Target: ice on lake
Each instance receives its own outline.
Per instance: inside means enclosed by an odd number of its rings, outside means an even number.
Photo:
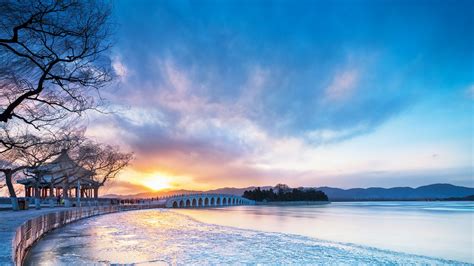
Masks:
[[[384,250],[356,245],[321,240],[306,236],[282,233],[276,233],[203,223],[182,214],[168,210],[145,210],[110,214],[80,221],[55,231],[44,238],[32,249],[26,261],[27,265],[111,264],[119,263],[152,264],[288,264],[454,264],[458,262]]]

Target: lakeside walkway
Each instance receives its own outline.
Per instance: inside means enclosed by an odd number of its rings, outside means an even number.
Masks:
[[[123,211],[156,208],[192,208],[201,207],[203,208],[255,204],[255,202],[235,195],[219,194],[201,194],[174,195],[157,199],[139,201],[137,202],[122,202],[122,204],[99,204],[94,206],[76,207],[43,207],[39,210],[33,209],[19,211],[5,210],[8,205],[0,204],[0,224],[0,239],[3,240],[0,244],[0,265],[18,265],[22,263],[30,247],[45,234],[50,231],[78,220],[94,216]]]
[[[54,208],[43,208],[39,210],[33,209],[26,210],[20,211],[12,211],[14,210],[0,212],[0,239],[3,241],[0,241],[0,265],[7,265],[12,264],[12,260],[13,256],[12,251],[13,240],[15,236],[17,228],[27,221],[45,214],[66,210],[76,209],[73,207],[67,208],[65,207],[58,207]]]

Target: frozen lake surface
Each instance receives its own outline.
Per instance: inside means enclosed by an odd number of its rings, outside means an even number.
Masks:
[[[26,262],[27,265],[90,264],[133,263],[138,264],[219,264],[252,263],[273,264],[277,263],[310,264],[346,263],[351,264],[456,264],[456,261],[472,262],[472,237],[473,207],[471,203],[391,203],[335,203],[325,206],[271,207],[263,206],[245,206],[203,210],[150,210],[126,212],[100,216],[75,223],[55,231],[34,246]],[[417,244],[430,243],[436,249],[441,241],[455,246],[432,256],[421,256],[425,247],[420,247],[420,251],[406,252]],[[400,245],[410,234],[403,231],[411,231],[408,248]],[[399,246],[400,253],[387,246]],[[452,235],[456,230],[464,233]],[[418,237],[430,237],[419,241]],[[386,246],[379,243],[392,242]]]
[[[474,263],[474,202],[334,202],[328,205],[318,206],[287,206],[283,207],[273,206],[252,206],[206,210],[192,209],[180,209],[178,212],[188,215],[202,222],[255,230],[296,234],[337,242],[349,243],[408,253]]]

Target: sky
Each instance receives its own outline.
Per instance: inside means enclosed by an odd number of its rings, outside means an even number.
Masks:
[[[133,164],[106,188],[104,192],[126,194],[161,189],[190,189],[203,190],[224,187],[238,187],[272,185],[282,182],[294,187],[303,186],[371,187],[418,186],[435,183],[449,183],[473,187],[474,61],[474,1],[370,1],[356,0],[316,1],[262,0],[170,1],[114,0],[113,17],[116,23],[115,45],[111,52],[112,64],[119,81],[104,94],[115,113],[106,115],[93,115],[88,118],[89,135],[120,146],[135,153]]]

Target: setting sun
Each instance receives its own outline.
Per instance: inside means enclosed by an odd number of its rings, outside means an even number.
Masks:
[[[143,184],[153,190],[160,190],[164,189],[171,188],[169,177],[168,177],[161,175],[154,175],[147,178],[143,181]]]

